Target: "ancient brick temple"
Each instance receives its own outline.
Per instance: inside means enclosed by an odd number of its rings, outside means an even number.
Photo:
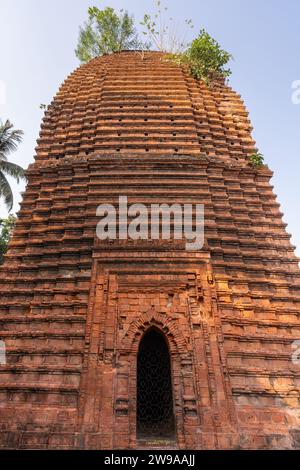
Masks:
[[[47,111],[43,122],[34,163],[28,168],[28,182],[14,235],[1,273],[0,306],[0,338],[6,345],[6,363],[0,366],[0,444],[2,448],[94,449],[160,447],[209,449],[258,448],[300,448],[300,409],[299,402],[300,368],[295,341],[300,339],[300,284],[298,263],[270,183],[272,173],[266,166],[254,168],[247,158],[255,149],[246,110],[239,96],[221,82],[209,88],[157,53],[141,53],[132,51],[100,57],[79,68],[64,83]],[[96,235],[96,207],[103,202],[116,205],[120,195],[127,196],[129,203],[203,203],[205,207],[205,244],[201,250],[186,251],[183,240],[99,240]]]

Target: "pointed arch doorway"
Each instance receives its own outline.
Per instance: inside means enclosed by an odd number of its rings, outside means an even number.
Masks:
[[[175,421],[174,417],[171,366],[170,354],[167,342],[163,334],[157,328],[151,328],[145,333],[140,342],[137,359],[137,439],[175,439]]]

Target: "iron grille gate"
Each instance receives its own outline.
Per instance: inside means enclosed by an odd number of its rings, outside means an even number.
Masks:
[[[137,361],[137,438],[174,438],[175,430],[173,407],[172,387],[170,357],[168,347],[164,338],[156,329],[150,329],[142,339],[140,344]]]

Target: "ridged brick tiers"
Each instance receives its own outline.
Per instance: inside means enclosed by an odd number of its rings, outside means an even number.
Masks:
[[[300,304],[298,263],[270,183],[271,172],[266,166],[256,169],[246,160],[255,148],[245,108],[239,96],[222,83],[208,87],[165,59],[161,53],[124,52],[98,58],[79,68],[65,82],[45,114],[35,160],[28,170],[28,181],[16,227],[4,265],[0,271],[0,340],[6,341],[7,365],[0,365],[0,448],[79,449],[144,448],[148,444],[136,440],[136,358],[141,335],[153,325],[166,336],[171,354],[176,440],[170,447],[183,449],[300,448],[300,366],[292,360],[294,341],[300,338],[299,308]],[[205,203],[205,245],[201,251],[186,251],[182,241],[99,241],[96,236],[96,207],[102,203],[117,204],[119,195],[127,195],[129,203]]]

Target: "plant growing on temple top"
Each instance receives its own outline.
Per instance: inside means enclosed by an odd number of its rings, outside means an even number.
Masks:
[[[19,179],[25,179],[24,169],[18,165],[9,161],[7,156],[9,154],[17,149],[18,144],[22,142],[23,131],[15,129],[8,119],[3,125],[0,120],[0,198],[3,197],[8,210],[11,211],[13,204],[13,193],[8,180],[7,181],[6,175],[16,179],[19,184]]]
[[[220,44],[205,31],[205,29],[201,29],[198,37],[194,39],[187,49],[183,53],[171,54],[168,58],[179,65],[186,66],[193,77],[197,79],[201,79],[208,84],[215,79],[228,77],[231,73],[230,69],[225,67],[232,58],[232,55],[221,48]]]
[[[86,62],[94,58],[108,53],[117,52],[124,50],[129,50],[140,49],[145,46],[140,41],[134,25],[134,18],[122,9],[119,14],[112,8],[108,7],[103,10],[101,10],[96,7],[90,7],[88,10],[88,22],[80,30],[78,44],[75,53],[81,62]]]
[[[248,158],[250,162],[253,166],[258,167],[262,166],[264,163],[264,158],[263,154],[262,154],[258,152],[255,152],[248,157]]]
[[[168,15],[168,7],[162,5],[161,1],[157,0],[155,15],[146,13],[140,23],[146,42],[140,40],[134,24],[133,17],[123,10],[118,13],[112,8],[107,7],[103,11],[94,6],[88,9],[88,22],[81,28],[76,53],[81,62],[86,62],[91,59],[104,54],[126,50],[139,50],[143,59],[145,50],[153,49],[167,53],[165,59],[183,67],[195,78],[203,80],[208,84],[216,79],[227,77],[232,73],[226,66],[232,57],[230,53],[221,48],[220,44],[202,28],[199,34],[190,44],[186,41],[188,30],[192,30],[194,26],[191,19],[186,19],[182,25],[175,22],[173,18]]]
[[[13,215],[9,215],[9,217],[5,219],[0,220],[0,264],[2,264],[4,259],[4,256],[7,250],[8,244],[15,226],[16,221],[16,217]]]
[[[173,17],[169,17],[168,13],[168,7],[162,5],[161,0],[156,1],[156,10],[155,15],[145,14],[143,20],[139,23],[142,27],[142,33],[146,38],[152,49],[155,49],[163,52],[167,52],[173,54],[183,52],[188,46],[186,39],[188,29],[193,29],[194,27],[191,19],[186,19],[184,22],[184,29],[176,22],[175,22]]]

